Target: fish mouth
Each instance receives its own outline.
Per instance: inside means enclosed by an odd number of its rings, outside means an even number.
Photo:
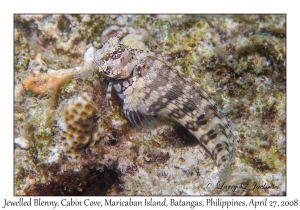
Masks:
[[[103,54],[104,49],[104,45],[102,44],[99,49],[96,50],[93,54],[94,63],[99,67],[101,67],[106,63],[105,60],[107,59],[104,53]]]
[[[99,67],[103,65],[104,63],[102,60],[101,55],[100,57],[101,53],[101,48],[97,50],[93,53],[93,59],[95,64]]]

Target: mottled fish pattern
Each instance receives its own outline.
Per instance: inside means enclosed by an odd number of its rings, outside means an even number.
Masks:
[[[231,169],[235,159],[235,140],[230,123],[218,106],[201,86],[190,78],[186,76],[181,72],[176,70],[160,59],[153,54],[139,50],[131,49],[130,47],[120,44],[120,40],[115,37],[108,40],[103,46],[94,53],[94,61],[101,71],[113,80],[109,83],[108,94],[109,98],[112,87],[117,91],[118,95],[123,101],[123,110],[125,115],[129,121],[136,125],[142,124],[143,119],[153,115],[162,115],[170,117],[182,125],[199,140],[200,143],[210,152],[218,167],[219,175],[219,181],[226,181],[231,173]]]

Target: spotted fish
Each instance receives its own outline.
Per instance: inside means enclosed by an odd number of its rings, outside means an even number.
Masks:
[[[123,111],[128,120],[136,125],[140,125],[145,117],[156,115],[163,115],[173,119],[182,125],[199,140],[199,141],[210,153],[214,159],[218,167],[219,175],[219,181],[223,182],[227,180],[231,173],[231,169],[235,159],[235,139],[233,135],[231,124],[222,112],[219,107],[199,84],[179,71],[175,70],[164,61],[156,57],[155,54],[139,50],[133,49],[120,43],[119,38],[113,37],[106,42],[103,47],[94,52],[94,61],[101,71],[111,78],[108,89],[108,98],[113,87],[123,101]]]

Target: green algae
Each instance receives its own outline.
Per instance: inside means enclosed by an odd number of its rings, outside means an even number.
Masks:
[[[87,32],[86,30],[82,30],[82,37],[90,39],[92,41],[98,40],[100,43],[99,36],[103,31],[106,28],[110,25],[112,24],[112,22],[109,16],[110,15],[100,15],[92,17],[92,21],[91,21],[87,23],[83,23],[83,25],[87,25],[90,28],[91,32],[90,34],[85,33]]]
[[[27,36],[23,28],[19,29],[18,27],[18,30],[15,30],[14,43],[14,71],[16,72],[25,71],[28,67],[29,63],[31,60],[30,52],[27,39],[26,36]]]
[[[262,161],[266,163],[268,166],[270,170],[275,169],[280,169],[283,165],[284,167],[285,161],[285,156],[281,154],[280,153],[275,145],[272,145],[268,152],[262,154]]]
[[[133,152],[138,154],[140,149],[139,150],[139,146],[137,145],[132,145],[130,148],[130,150],[134,151]]]
[[[135,28],[148,28],[149,25],[155,24],[156,27],[159,27],[163,25],[158,23],[161,23],[161,21],[153,23],[153,18],[152,18],[148,15],[142,14],[144,15],[136,15],[131,24],[130,25]]]
[[[33,97],[37,97],[38,95],[39,94],[32,92],[34,91],[26,90],[22,92],[23,95],[25,99]]]
[[[71,27],[69,27],[71,23],[69,19],[68,19],[64,16],[62,16],[58,19],[57,24],[57,28],[63,33],[69,33],[71,29],[69,28]]]
[[[34,133],[34,135],[33,139],[31,143],[30,151],[33,156],[36,157],[36,160],[41,163],[44,163],[48,157],[49,153],[49,149],[53,146],[54,143],[51,135],[48,130],[50,130],[48,128],[44,126],[40,126],[37,132]]]
[[[14,185],[18,188],[22,187],[20,186],[23,185],[24,183],[22,180],[18,179],[16,180]]]
[[[280,99],[284,98],[284,94],[286,93],[284,93],[280,90],[274,90],[273,95],[276,99]]]

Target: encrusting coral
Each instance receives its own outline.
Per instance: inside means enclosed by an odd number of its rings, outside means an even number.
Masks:
[[[92,101],[92,97],[86,93],[84,93],[77,97],[69,99],[65,104],[63,102],[62,114],[62,118],[58,120],[58,124],[61,129],[61,134],[63,142],[63,147],[67,150],[74,149],[78,149],[83,147],[88,144],[91,138],[91,133],[93,129],[93,117],[95,112],[94,110],[94,106]]]
[[[49,93],[52,95],[58,91],[58,90],[68,78],[69,78],[75,73],[71,71],[68,71],[63,73],[59,72],[53,74],[43,73],[38,72],[30,76],[25,80],[23,81],[23,85],[26,90],[30,90],[36,93],[41,94]]]

